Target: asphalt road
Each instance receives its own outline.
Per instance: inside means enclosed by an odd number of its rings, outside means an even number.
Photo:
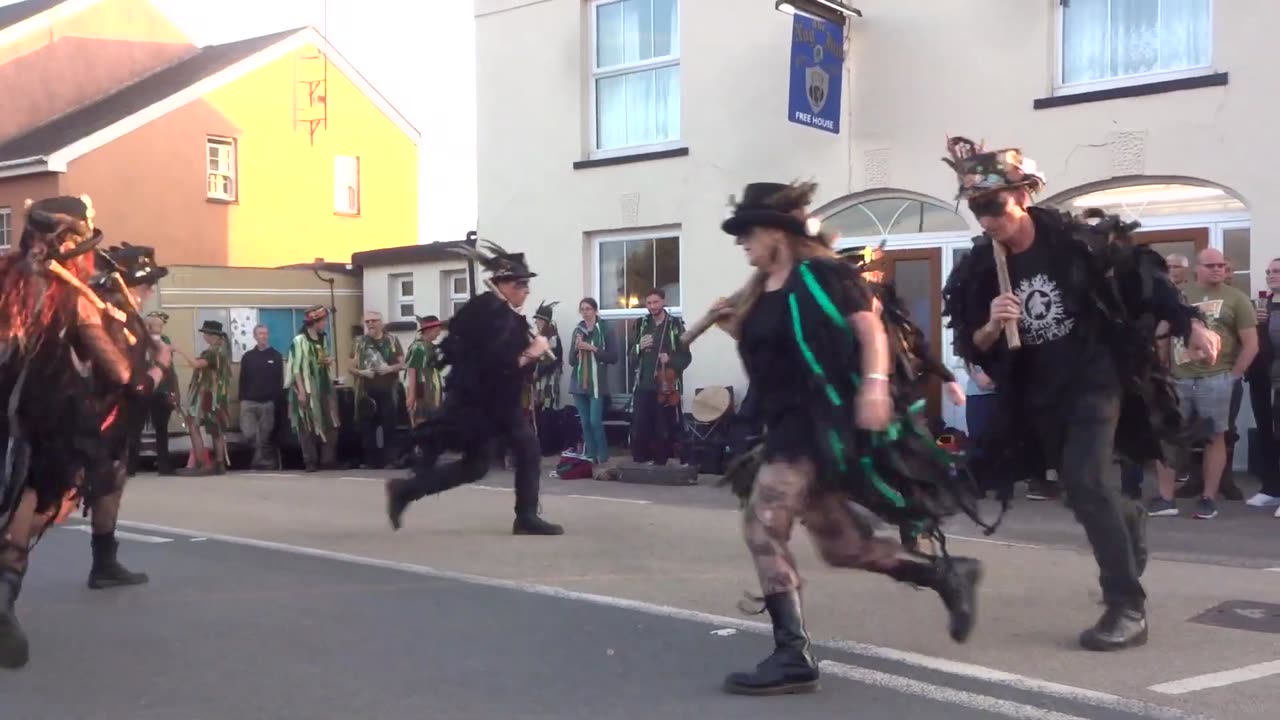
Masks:
[[[718,684],[726,671],[748,667],[768,652],[770,640],[747,627],[727,628],[713,620],[649,607],[641,610],[400,568],[152,530],[135,529],[122,541],[122,557],[131,567],[151,573],[151,585],[103,592],[87,590],[88,536],[71,526],[52,530],[38,548],[19,608],[33,643],[33,661],[25,670],[0,674],[0,716],[7,720],[64,720],[78,716],[100,720],[275,720],[331,718],[534,719],[731,718],[746,720],[858,717],[865,719],[959,720],[1006,717],[1034,720],[1098,720],[1174,716],[1111,708],[829,648],[819,650],[827,670],[822,693],[781,699],[736,698],[722,693]]]

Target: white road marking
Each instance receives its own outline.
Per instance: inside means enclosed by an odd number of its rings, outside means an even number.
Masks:
[[[133,541],[151,544],[160,544],[173,542],[173,538],[167,538],[119,531],[115,531],[115,535],[116,539]],[[87,524],[80,525],[67,525],[66,528],[92,534],[92,526]]]
[[[947,539],[990,544],[1011,547],[1035,549],[1041,549],[1045,546],[1040,545],[1019,543],[993,540],[984,538],[978,538],[956,535],[951,535],[947,534]]]
[[[1280,661],[1270,661],[1225,671],[1207,674],[1150,686],[1148,689],[1154,692],[1171,695],[1179,695],[1253,680],[1280,674]]]
[[[735,635],[738,631],[733,628],[721,628],[723,629],[712,630],[710,634],[723,637]]]
[[[373,477],[343,476],[339,480],[355,481],[374,482],[385,483],[387,479],[383,478]]]
[[[190,542],[202,542],[207,541],[208,538],[202,537],[195,537],[190,539]]]
[[[385,560],[302,546],[142,523],[120,521],[122,526],[189,537],[196,536],[233,544],[404,572],[417,575],[588,603],[765,635],[773,633],[769,624],[622,598],[569,590],[563,588],[448,571],[397,561]],[[978,665],[906,651],[849,641],[813,642],[819,646],[868,657],[896,662],[945,674],[968,678],[1074,702],[1143,716],[1151,720],[1208,720],[1203,716],[1111,694],[1015,674]]]
[[[302,477],[298,474],[290,473],[273,473],[251,472],[246,472],[244,473],[235,473],[238,475],[245,477],[274,477],[293,478]]]
[[[608,501],[635,504],[640,504],[645,505],[652,504],[652,501],[632,499],[604,497],[602,496],[580,495],[573,494],[563,496],[565,497],[583,499]]]
[[[822,672],[841,678],[906,694],[914,695],[936,701],[965,707],[1020,720],[1085,720],[1079,717],[1015,702],[928,683],[892,674],[832,661],[821,661],[819,665]]]
[[[1280,572],[1280,567],[1276,567],[1278,568],[1269,568],[1264,571],[1279,572]]]
[[[492,491],[512,492],[511,488],[506,488],[474,484],[469,484],[462,487],[465,487],[479,490]]]

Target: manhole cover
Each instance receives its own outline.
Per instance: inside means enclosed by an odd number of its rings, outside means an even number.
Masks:
[[[1218,605],[1191,619],[1191,622],[1219,627],[1257,632],[1280,634],[1280,605],[1252,601],[1232,600]]]

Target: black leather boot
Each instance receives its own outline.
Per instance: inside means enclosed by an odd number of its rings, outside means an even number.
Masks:
[[[10,569],[2,569],[0,573],[0,669],[17,669],[25,666],[29,661],[29,643],[15,615],[15,604],[22,585],[22,575]]]
[[[402,515],[412,501],[409,497],[408,478],[392,478],[387,481],[385,485],[388,518],[393,530],[399,530],[402,526]]]
[[[518,513],[513,523],[513,535],[539,535],[550,536],[565,534],[562,526],[544,520],[535,513]]]
[[[982,565],[977,559],[953,556],[946,560],[939,559],[933,562],[913,561],[903,561],[886,574],[895,579],[933,589],[939,594],[949,614],[949,634],[956,643],[963,643],[967,641],[976,623],[977,613],[977,587],[982,578]]]
[[[106,534],[93,534],[91,542],[93,561],[88,581],[89,589],[104,589],[149,583],[148,574],[132,572],[119,563],[117,556],[119,546],[112,533]]]
[[[1086,649],[1096,651],[1112,651],[1146,644],[1148,637],[1148,627],[1144,610],[1120,605],[1109,605],[1095,626],[1083,632],[1080,636],[1080,645]]]
[[[794,590],[764,596],[765,606],[772,620],[775,649],[773,653],[758,665],[754,672],[739,672],[730,674],[725,681],[725,691],[734,694],[761,696],[815,692],[819,687],[819,668],[810,648],[810,640],[804,626],[800,593]]]

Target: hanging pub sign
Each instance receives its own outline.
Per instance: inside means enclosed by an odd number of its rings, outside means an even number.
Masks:
[[[788,115],[791,122],[816,128],[839,135],[842,101],[844,47],[842,26],[823,19],[795,13],[793,24],[793,38],[790,61],[790,82]]]

